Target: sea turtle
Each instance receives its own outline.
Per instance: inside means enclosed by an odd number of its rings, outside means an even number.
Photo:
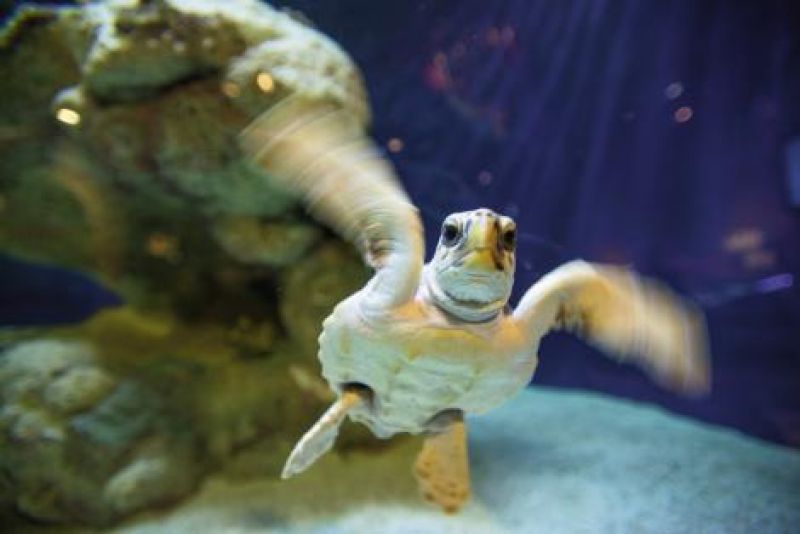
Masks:
[[[434,258],[423,267],[422,231],[416,212],[393,177],[390,167],[346,116],[332,107],[322,108],[290,100],[270,111],[244,133],[244,147],[268,169],[279,169],[286,186],[307,197],[312,212],[364,246],[368,260],[377,270],[367,286],[340,303],[323,323],[319,353],[323,375],[339,398],[298,442],[282,471],[284,479],[304,470],[331,448],[345,416],[368,426],[377,437],[386,438],[401,432],[425,435],[424,446],[416,461],[415,473],[424,496],[450,513],[459,509],[469,494],[465,415],[483,413],[503,403],[527,385],[537,365],[539,339],[553,329],[566,328],[612,354],[643,365],[660,383],[691,393],[706,389],[709,375],[702,318],[696,310],[654,281],[642,279],[626,269],[573,260],[543,277],[527,291],[513,312],[509,306],[515,266],[516,230],[514,220],[486,208],[452,214],[445,219]]]

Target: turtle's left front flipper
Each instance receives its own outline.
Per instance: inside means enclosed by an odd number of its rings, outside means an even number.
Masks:
[[[573,261],[549,273],[527,291],[514,313],[514,317],[524,329],[537,339],[552,329],[565,329],[577,334],[619,359],[634,362],[645,368],[656,381],[673,389],[692,394],[704,393],[709,389],[710,372],[705,324],[701,313],[696,308],[653,280],[643,279],[624,268]]]
[[[338,434],[339,427],[350,410],[366,401],[364,393],[358,390],[345,390],[341,396],[303,436],[295,446],[284,467],[281,475],[284,480],[304,471],[314,463],[320,457],[331,449]]]

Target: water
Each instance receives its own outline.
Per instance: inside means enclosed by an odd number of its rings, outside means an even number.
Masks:
[[[2,448],[11,448],[0,471],[0,506],[6,515],[56,523],[109,524],[143,508],[185,497],[209,474],[274,476],[293,442],[332,399],[315,359],[318,330],[334,304],[363,285],[369,274],[356,252],[311,218],[281,189],[270,184],[240,155],[236,137],[258,113],[287,95],[336,75],[323,68],[296,83],[248,64],[226,71],[247,45],[233,35],[244,8],[228,7],[229,24],[161,15],[158,2],[144,2],[115,26],[135,51],[110,54],[86,69],[92,35],[35,15],[0,46],[0,340],[4,349]],[[573,337],[557,333],[544,339],[534,385],[600,392],[659,405],[673,412],[795,449],[800,443],[800,361],[793,335],[800,323],[797,181],[794,152],[800,135],[798,11],[777,0],[756,5],[638,2],[455,1],[382,3],[346,0],[335,2],[282,2],[293,21],[329,36],[354,60],[362,76],[371,111],[370,136],[393,166],[423,218],[428,258],[432,255],[445,215],[484,206],[514,218],[519,228],[513,303],[542,275],[573,258],[626,265],[662,281],[704,308],[713,358],[713,392],[700,399],[683,398],[656,386],[634,367],[619,365]],[[335,94],[359,121],[365,119],[359,85],[345,76]],[[365,434],[350,430],[341,440],[345,450],[384,449]],[[281,61],[291,62],[292,45],[268,61]],[[16,3],[0,2],[6,19]]]

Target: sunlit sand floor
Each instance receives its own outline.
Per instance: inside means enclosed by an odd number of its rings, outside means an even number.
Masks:
[[[484,533],[505,532],[580,533],[587,532],[677,533],[796,532],[800,521],[800,451],[764,443],[731,431],[673,416],[657,408],[597,395],[542,388],[528,390],[500,409],[469,421],[474,495],[470,503],[456,516],[447,516],[418,500],[410,467],[420,441],[410,438],[379,454],[355,453],[342,457],[330,454],[307,472],[289,481],[265,480],[236,483],[212,478],[195,497],[169,512],[144,516],[117,529],[125,534],[292,532],[315,533],[437,533]]]

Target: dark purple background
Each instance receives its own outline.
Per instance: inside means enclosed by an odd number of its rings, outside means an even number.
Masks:
[[[431,250],[444,214],[485,205],[515,217],[521,230],[516,297],[546,271],[571,258],[631,264],[644,273],[662,278],[703,305],[707,311],[714,362],[714,391],[703,400],[683,400],[657,388],[635,369],[615,364],[572,338],[555,334],[544,341],[535,383],[597,390],[658,403],[678,412],[731,426],[766,439],[800,446],[800,289],[800,208],[791,206],[787,146],[800,135],[800,12],[794,1],[620,0],[410,1],[341,0],[282,2],[302,11],[355,57],[367,79],[375,113],[373,134],[382,145],[397,137],[403,149],[390,155],[424,216]],[[63,305],[65,318],[78,300],[57,289],[59,278],[24,270],[12,284],[0,264],[0,319],[13,319],[20,303],[7,297],[30,279],[51,280],[54,287],[33,318],[50,316]]]

